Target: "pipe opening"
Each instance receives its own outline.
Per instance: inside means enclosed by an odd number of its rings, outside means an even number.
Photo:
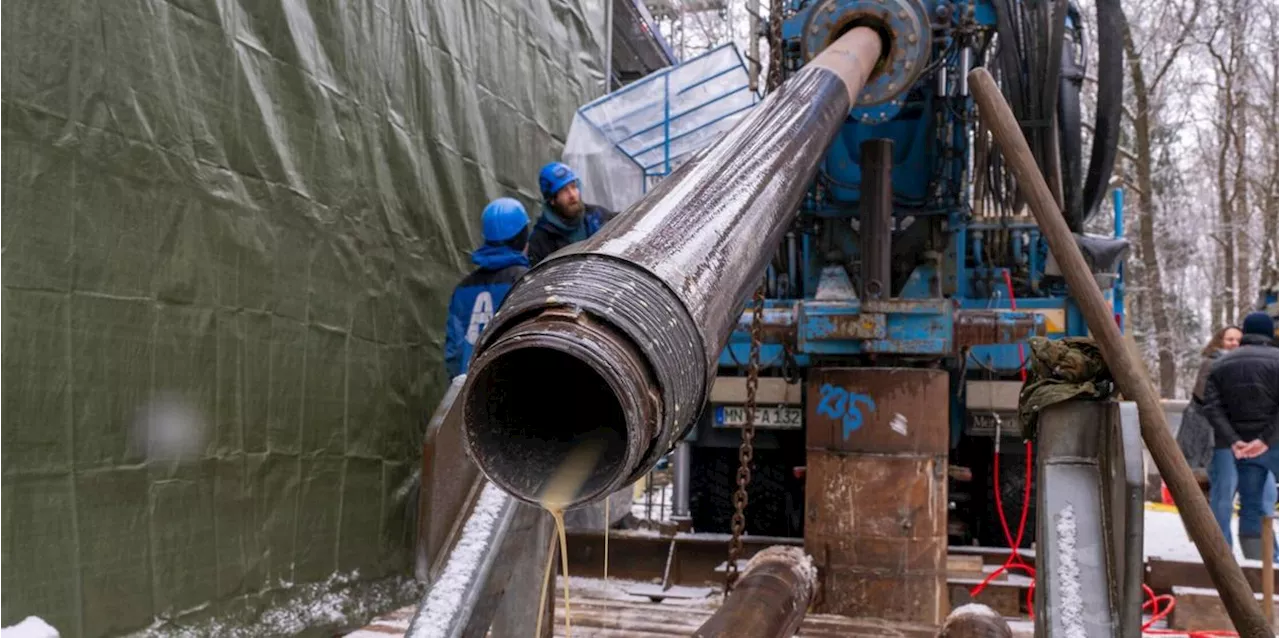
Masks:
[[[854,14],[832,31],[826,45],[829,46],[846,33],[858,27],[868,28],[876,32],[880,41],[880,54],[865,83],[870,83],[889,67],[894,53],[894,32],[880,16],[860,12]]]
[[[548,488],[557,492],[556,499],[576,504],[582,496],[593,495],[610,488],[619,477],[627,461],[627,421],[623,406],[606,379],[587,363],[570,354],[547,347],[518,347],[499,355],[474,372],[473,387],[483,389],[467,394],[467,424],[485,424],[482,428],[472,428],[472,452],[491,480],[522,499],[539,502]]]

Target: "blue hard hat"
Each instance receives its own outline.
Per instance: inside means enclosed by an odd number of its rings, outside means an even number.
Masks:
[[[569,184],[578,181],[578,177],[571,168],[561,162],[551,162],[543,167],[539,174],[539,184],[541,193],[544,200],[550,200],[563,188]]]
[[[506,241],[518,235],[530,222],[526,210],[520,202],[512,198],[504,198],[495,199],[485,207],[482,214],[482,233],[485,241],[497,243]]]

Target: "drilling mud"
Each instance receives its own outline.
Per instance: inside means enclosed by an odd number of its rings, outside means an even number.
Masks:
[[[573,503],[588,480],[608,445],[608,432],[602,432],[602,436],[586,436],[581,439],[546,483],[539,499],[540,506],[548,511],[555,521],[564,583],[565,622],[566,636],[571,636],[571,617],[567,546],[564,513],[566,507]],[[539,609],[544,609],[555,554],[553,550],[549,555],[544,577]],[[542,614],[539,614],[535,637],[541,636]],[[606,539],[607,535],[607,519],[606,515]]]

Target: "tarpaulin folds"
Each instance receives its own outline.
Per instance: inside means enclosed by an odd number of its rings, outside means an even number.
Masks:
[[[488,199],[520,196],[536,215],[538,166],[559,156],[575,109],[601,93],[604,9],[601,0],[376,0],[354,1],[144,0],[137,2],[6,2],[3,8],[3,417],[3,625],[36,614],[70,637],[115,635],[150,628],[157,633],[197,626],[288,627],[263,621],[271,606],[340,581],[341,588],[408,576],[412,524],[404,513],[424,422],[445,384],[441,350],[446,301],[479,237],[479,213]],[[179,437],[158,437],[155,423],[178,424]]]

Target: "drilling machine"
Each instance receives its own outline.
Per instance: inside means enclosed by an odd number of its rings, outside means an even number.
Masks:
[[[1119,6],[1115,0],[1098,0],[1097,110],[1088,169],[1083,161],[1081,91],[1088,41],[1078,9],[1069,2],[894,0],[800,0],[774,12],[770,94],[719,140],[692,155],[596,236],[551,255],[518,281],[482,335],[460,396],[465,446],[485,477],[520,500],[535,504],[549,477],[589,441],[603,450],[570,506],[595,502],[633,483],[674,450],[676,511],[697,531],[799,537],[824,573],[824,608],[837,613],[939,621],[946,612],[945,567],[948,542],[1000,544],[993,495],[1000,492],[1013,517],[1028,486],[1020,470],[994,481],[993,456],[1011,449],[1006,465],[1021,470],[1025,448],[1015,415],[1032,335],[1083,336],[1088,330],[998,154],[979,127],[965,77],[972,66],[985,66],[997,76],[1100,287],[1110,295],[1126,250],[1123,239],[1084,235],[1084,223],[1104,199],[1116,149],[1120,107]]]
[[[781,24],[780,68],[783,80],[848,25],[871,22],[880,28],[894,61],[868,84],[826,153],[796,218],[768,266],[760,335],[753,465],[749,490],[751,533],[801,536],[807,448],[826,446],[817,427],[833,411],[841,422],[838,449],[862,427],[887,426],[895,413],[905,415],[908,438],[915,436],[909,414],[886,399],[927,406],[931,452],[949,456],[951,467],[949,538],[953,544],[1004,545],[993,495],[1000,488],[1014,518],[1024,488],[1022,436],[1014,414],[1029,351],[1023,342],[1029,335],[1085,336],[1088,332],[1034,223],[978,126],[965,75],[976,65],[996,72],[1102,288],[1111,297],[1128,244],[1121,238],[1079,234],[1105,198],[1117,141],[1121,77],[1117,3],[1099,2],[1096,134],[1087,171],[1083,170],[1081,93],[1088,41],[1078,8],[1073,3],[813,0],[789,4]],[[730,532],[753,331],[750,304],[718,360],[719,371],[707,411],[676,450],[675,510],[700,531]],[[1009,454],[998,488],[990,470],[996,449]],[[920,369],[894,378],[858,368]],[[865,425],[868,412],[880,412],[883,423]],[[1023,547],[1034,541],[1034,531],[1024,536]]]

